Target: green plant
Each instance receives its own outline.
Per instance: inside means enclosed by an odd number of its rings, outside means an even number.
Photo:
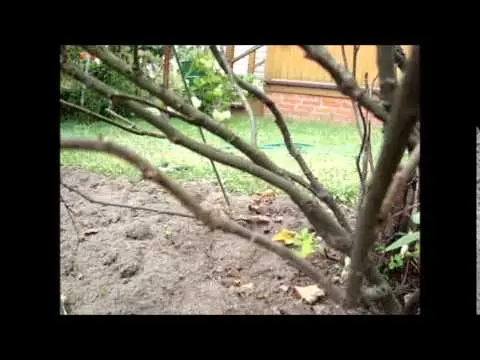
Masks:
[[[418,259],[420,254],[420,231],[415,231],[404,234],[398,239],[388,246],[383,248],[376,248],[384,253],[388,253],[400,249],[400,252],[389,257],[387,264],[389,270],[401,269],[404,265],[404,259],[409,258]],[[412,215],[411,219],[414,224],[418,226],[420,225],[420,211]],[[409,249],[412,244],[414,244],[414,250],[410,251]]]
[[[104,110],[109,106],[108,99],[91,90],[85,88],[79,83],[61,74],[60,94],[62,99],[80,105],[83,92],[84,106],[91,110],[106,116],[110,115]],[[113,71],[101,62],[89,61],[88,73],[112,87],[122,92],[132,94],[138,95],[137,87],[131,82],[124,77]],[[88,123],[92,119],[86,115],[72,108],[63,105],[61,109],[60,120],[62,121],[70,119]],[[83,50],[77,46],[67,46],[67,52],[69,60],[82,66],[86,70],[86,63],[80,59],[80,55]],[[127,46],[115,46],[116,54],[122,58],[132,58],[131,49]],[[129,112],[121,108],[116,108],[115,111],[123,116],[128,116]],[[150,52],[144,51],[143,56]]]
[[[306,257],[311,254],[315,251],[315,246],[314,233],[311,233],[308,228],[304,228],[298,233],[296,233],[294,240],[294,244],[297,248],[296,253],[302,257]]]
[[[185,50],[182,57],[179,56],[182,61],[184,71],[191,95],[197,97],[201,102],[199,109],[211,115],[216,110],[220,112],[228,110],[231,104],[240,100],[239,96],[226,74],[221,70],[214,57],[208,49],[196,47]],[[247,82],[258,85],[259,81],[255,76],[251,75],[241,77]],[[178,90],[182,95],[186,97],[187,93],[182,84]]]

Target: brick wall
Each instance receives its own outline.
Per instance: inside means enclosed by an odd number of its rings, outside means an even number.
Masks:
[[[327,120],[337,122],[350,123],[355,124],[355,119],[351,100],[347,98],[328,96],[297,94],[278,92],[268,92],[267,94],[274,102],[284,116],[288,118],[306,120]],[[271,115],[268,109],[264,110],[265,115]]]

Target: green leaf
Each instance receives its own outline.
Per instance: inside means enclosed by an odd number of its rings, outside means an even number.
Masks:
[[[420,225],[420,212],[416,212],[418,213],[413,214],[411,218],[413,223],[417,224],[415,225]]]
[[[413,232],[405,235],[388,246],[385,250],[385,252],[387,252],[400,248],[404,245],[407,245],[420,239],[420,233],[418,232]]]

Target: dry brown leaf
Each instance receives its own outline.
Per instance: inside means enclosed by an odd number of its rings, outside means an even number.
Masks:
[[[311,286],[299,287],[301,286],[296,286],[294,287],[297,293],[306,303],[311,304],[315,303],[318,299],[324,297],[326,294],[324,290],[319,288],[317,285],[309,285]]]

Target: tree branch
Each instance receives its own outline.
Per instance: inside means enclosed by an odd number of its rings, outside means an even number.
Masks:
[[[228,142],[242,152],[256,164],[261,166],[271,171],[280,176],[289,178],[306,188],[309,189],[309,185],[301,177],[286,170],[280,168],[272,161],[267,157],[265,153],[245,142],[236,134],[185,102],[174,93],[164,88],[153,83],[148,79],[142,76],[135,76],[130,67],[117,57],[104,48],[97,46],[84,46],[86,50],[98,57],[111,67],[125,76],[137,85],[143,88],[179,112],[188,115],[188,123],[203,127]],[[331,209],[343,227],[351,230],[342,212],[331,196],[317,181],[312,183],[313,192],[318,198],[326,203]],[[251,92],[258,97],[261,92],[253,87],[237,78],[239,85],[245,89]],[[284,121],[280,123],[278,119],[283,119],[277,109],[277,113],[280,117],[276,116],[277,124],[280,128],[285,139],[286,133],[290,137]],[[310,174],[309,180],[315,178],[303,160],[304,165],[300,165],[303,171],[307,169]],[[295,157],[297,161],[302,157],[297,150]],[[290,145],[286,143],[288,149],[292,152],[293,146],[290,140]],[[81,77],[86,74],[77,74],[77,79]],[[270,99],[267,98],[270,104],[273,104]],[[114,96],[119,96],[116,92]],[[279,124],[284,124],[281,128]],[[265,104],[271,108],[268,103]]]
[[[375,227],[378,223],[377,216],[389,186],[407,145],[409,136],[415,125],[419,110],[420,97],[419,90],[420,85],[419,54],[419,48],[415,47],[402,85],[397,94],[392,111],[391,121],[385,131],[385,140],[379,158],[378,163],[363,209],[360,213],[357,222],[357,231],[355,235],[351,261],[352,271],[347,290],[348,301],[351,305],[358,295],[363,275],[368,263],[368,254],[374,241],[374,233]]]
[[[405,53],[400,45],[395,45],[393,51],[393,59],[395,63],[402,72],[404,72],[407,66],[407,58]]]
[[[378,45],[377,48],[377,64],[379,71],[380,89],[385,108],[389,111],[391,107],[395,90],[397,86],[396,74],[394,64],[393,55],[393,51],[394,47],[390,45]]]
[[[166,134],[170,141],[183,146],[206,157],[246,172],[263,180],[284,191],[288,194],[294,203],[300,208],[319,235],[323,237],[327,244],[337,250],[349,255],[353,244],[348,232],[344,229],[312,198],[308,196],[287,179],[240,157],[225,153],[209,146],[198,142],[185,136],[169,124],[167,120],[148,111],[134,101],[128,100],[118,100],[129,109],[152,124]],[[62,70],[108,98],[119,93],[98,80],[89,76],[75,66],[69,63],[62,63]],[[371,266],[367,272],[367,277],[373,284],[378,285],[385,283],[385,280],[375,267]],[[385,307],[386,312],[394,312],[394,308]],[[391,288],[386,283],[385,288],[389,289],[388,293],[392,294]]]
[[[189,105],[193,105],[192,101],[192,97],[185,75],[184,71],[182,68],[175,46],[168,49],[171,49],[173,53],[178,66],[179,70],[185,90],[187,94]],[[210,158],[209,160],[213,171],[216,177],[217,181],[222,193],[228,209],[231,213],[231,206],[230,201],[224,187],[224,185],[219,173],[214,162]],[[202,127],[198,127],[199,133],[202,140],[204,144],[207,144],[206,138],[203,131]]]
[[[138,86],[146,90],[154,96],[160,99],[166,104],[182,114],[188,116],[185,120],[194,125],[202,127],[221,138],[239,150],[255,163],[268,169],[281,176],[287,176],[297,180],[298,176],[278,167],[266,154],[242,140],[238,135],[186,102],[174,92],[157,85],[145,77],[135,75],[130,67],[119,58],[103,47],[99,46],[84,46],[85,49],[93,54]],[[118,94],[115,90],[114,96]]]
[[[230,81],[234,87],[246,109],[250,119],[251,125],[251,145],[257,148],[257,140],[256,121],[252,110],[247,100],[240,87],[232,70],[223,54],[220,53],[216,45],[209,45],[210,49],[218,63],[226,73]]]
[[[366,91],[360,88],[351,73],[350,73],[342,66],[338,64],[333,57],[324,46],[316,45],[300,45],[306,52],[306,56],[320,64],[333,78],[337,84],[340,91],[344,94],[352,98],[376,116],[376,117],[385,122],[389,121],[389,115],[385,110],[380,102],[367,95]]]
[[[398,192],[405,188],[406,183],[411,177],[414,173],[419,164],[420,158],[420,145],[417,145],[411,154],[410,158],[407,164],[401,171],[396,173],[384,199],[378,216],[378,221],[383,223],[387,217],[393,205],[396,195],[398,195]]]
[[[223,231],[235,234],[249,241],[253,241],[262,247],[275,253],[284,259],[290,261],[294,266],[307,275],[324,288],[331,298],[338,303],[342,303],[344,296],[343,290],[331,284],[328,280],[324,279],[314,267],[304,259],[298,256],[287,248],[279,244],[260,234],[255,233],[229,219],[227,215],[220,210],[209,210],[204,208],[189,194],[178,184],[154,167],[146,160],[134,153],[121,146],[114,143],[95,140],[77,139],[61,139],[61,149],[85,150],[103,152],[116,156],[126,161],[139,169],[145,179],[150,180],[165,188],[174,196],[190,211],[200,220],[212,230],[219,229]]]
[[[102,115],[92,111],[86,108],[64,100],[60,98],[60,103],[67,106],[74,108],[87,114],[99,120],[119,128],[123,130],[137,135],[154,137],[162,139],[166,138],[164,135],[152,132],[137,129],[135,124],[130,127],[125,126],[114,121]]]
[[[314,194],[331,209],[337,219],[344,229],[351,233],[352,230],[343,212],[335,201],[333,197],[322,184],[321,184],[306,163],[301,154],[292,142],[292,138],[282,114],[271,99],[267,95],[257,88],[235,75],[234,76],[239,85],[239,86],[253,95],[266,106],[268,107],[274,117],[275,122],[281,133],[287,149],[292,157],[295,159],[303,173],[309,181],[310,186],[301,178],[290,173],[287,173],[287,176],[309,190]],[[220,63],[224,71],[227,71],[225,67]]]
[[[96,200],[74,188],[66,184],[61,181],[60,184],[64,187],[70,191],[75,193],[91,203],[94,203],[106,206],[111,206],[131,209],[133,210],[137,210],[153,212],[163,215],[169,215],[190,218],[196,218],[195,216],[188,214],[170,211],[162,210],[138,206],[132,206],[118,203],[108,202]]]
[[[81,242],[81,237],[77,227],[73,216],[72,211],[70,207],[61,195],[60,194],[60,198],[61,204],[62,202],[66,209],[73,226],[75,232],[77,236],[77,241],[80,242]]]

